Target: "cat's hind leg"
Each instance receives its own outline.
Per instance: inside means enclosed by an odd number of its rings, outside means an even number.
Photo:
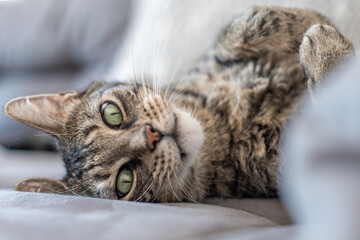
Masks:
[[[322,25],[318,24],[312,26],[305,34],[299,51],[300,59],[300,63],[308,80],[308,87],[311,94],[315,92],[317,84],[327,77],[332,71],[341,65],[341,63],[355,55],[353,45],[350,40],[333,27],[328,25]]]
[[[250,12],[236,19],[225,28],[219,37],[215,47],[215,57],[221,62],[226,62],[239,60],[259,56],[265,52],[271,51],[276,52],[294,53],[298,52],[300,44],[307,29],[314,24],[326,24],[331,25],[331,22],[324,16],[314,11],[308,10],[294,9],[275,7],[253,7]]]

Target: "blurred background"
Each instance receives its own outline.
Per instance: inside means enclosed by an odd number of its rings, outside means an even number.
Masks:
[[[286,0],[126,0],[0,0],[0,106],[15,97],[45,93],[55,93],[70,90],[83,90],[92,80],[128,81],[136,77],[151,76],[159,85],[174,82],[195,63],[198,58],[210,48],[220,30],[235,17],[254,5],[310,8],[318,11],[330,18],[340,31],[352,40],[358,56],[360,48],[360,0]],[[285,154],[282,160],[285,187],[281,185],[282,194],[295,222],[307,223],[309,231],[305,231],[300,239],[359,239],[360,209],[359,173],[360,169],[360,110],[359,63],[344,73],[335,77],[336,82],[320,95],[316,109],[309,100],[300,115],[285,136]],[[52,137],[8,118],[0,110],[0,191],[12,187],[22,179],[35,176],[59,179],[64,175],[64,169]],[[280,226],[292,223],[289,216],[278,199],[209,199],[206,203],[241,209],[271,219]],[[10,211],[11,221],[16,223]],[[5,206],[9,206],[5,195]],[[15,232],[23,228],[16,226]],[[270,239],[266,233],[264,239]],[[286,239],[276,237],[272,239]]]
[[[68,90],[85,88],[88,83],[96,79],[102,79],[106,74],[108,67],[114,59],[114,54],[121,44],[127,24],[130,6],[130,1],[123,0],[119,1],[109,0],[100,1],[92,0],[66,0],[62,1],[50,0],[23,1],[13,0],[11,1],[0,1],[0,105],[2,106],[12,98],[21,96],[45,93],[54,93]],[[1,110],[0,117],[0,143],[7,148],[24,149],[54,150],[52,139],[44,134],[7,118]]]
[[[180,74],[186,71],[213,43],[220,29],[236,16],[246,11],[251,5],[278,5],[288,7],[298,7],[316,9],[334,21],[336,26],[355,43],[356,48],[360,50],[360,2],[356,0],[337,1],[333,0],[258,1],[232,0],[181,0],[177,1],[163,0],[99,0],[10,0],[0,2],[0,105],[2,106],[11,99],[20,96],[44,93],[54,93],[69,90],[82,90],[93,80],[110,80],[126,81],[138,76],[148,75],[164,85],[177,79]],[[0,111],[0,145],[6,148],[19,149],[54,150],[53,140],[41,132],[9,119]]]

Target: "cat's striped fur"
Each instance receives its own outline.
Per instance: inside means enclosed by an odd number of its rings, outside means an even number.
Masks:
[[[119,168],[125,164],[131,168],[135,176],[135,182],[130,193],[125,196],[123,200],[164,202],[175,201],[200,201],[206,196],[229,197],[272,197],[277,195],[279,142],[282,131],[301,95],[305,93],[308,85],[313,89],[316,83],[321,81],[331,69],[353,53],[352,43],[336,30],[327,18],[314,11],[273,7],[254,7],[249,13],[234,20],[220,35],[213,49],[192,69],[184,77],[183,84],[162,90],[140,83],[96,82],[83,92],[72,92],[59,95],[43,95],[16,99],[5,105],[5,113],[10,117],[46,131],[58,138],[67,173],[61,181],[38,178],[26,179],[17,185],[17,190],[56,192],[112,199],[118,198],[115,190],[116,178]],[[99,107],[105,100],[119,104],[124,116],[124,122],[119,129],[109,128],[101,119]],[[147,147],[145,129],[149,125],[163,136],[154,149]]]

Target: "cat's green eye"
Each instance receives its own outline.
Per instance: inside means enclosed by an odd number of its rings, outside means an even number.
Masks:
[[[117,192],[120,197],[124,197],[127,193],[128,194],[131,189],[133,182],[133,175],[131,170],[130,169],[125,167],[120,170],[118,175],[117,178],[116,188]]]
[[[122,124],[123,120],[122,112],[121,111],[118,105],[115,104],[110,102],[107,102],[103,104],[101,108],[101,114],[104,122],[110,127],[118,127]]]

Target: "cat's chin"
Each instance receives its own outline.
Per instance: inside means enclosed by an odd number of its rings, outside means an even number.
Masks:
[[[204,137],[202,127],[198,121],[187,112],[183,111],[179,109],[173,109],[177,117],[176,120],[175,131],[174,135],[179,149],[181,159],[185,165],[189,166],[193,165],[201,147],[203,143],[203,139]]]

